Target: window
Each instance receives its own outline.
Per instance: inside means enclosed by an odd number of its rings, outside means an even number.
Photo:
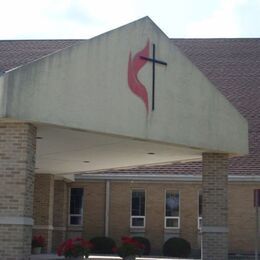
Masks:
[[[145,191],[143,190],[134,190],[133,189],[132,194],[131,213],[130,226],[134,228],[144,228],[145,226]]]
[[[202,221],[202,193],[203,192],[199,191],[198,200],[198,222],[197,220],[198,224],[198,228],[199,230],[201,229]]]
[[[166,191],[165,206],[165,228],[170,229],[168,228],[174,229],[178,229],[180,226],[179,207],[180,201],[179,196],[179,192],[171,191]]]
[[[83,206],[83,188],[71,188],[70,193],[70,207],[69,224],[72,225],[82,225]]]

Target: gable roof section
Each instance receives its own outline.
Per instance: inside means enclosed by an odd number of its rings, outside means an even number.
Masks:
[[[234,158],[230,160],[230,174],[243,175],[260,175],[260,116],[260,38],[241,39],[171,39],[174,43],[215,85],[228,99],[248,121],[249,125],[249,142],[250,154],[246,156]],[[0,41],[0,70],[7,71],[62,49],[78,43],[81,40],[35,40],[15,41]],[[140,167],[131,169],[112,171],[118,173],[123,172],[143,174],[147,173],[176,174],[201,174],[201,162],[192,162],[190,163],[175,164],[146,167]]]

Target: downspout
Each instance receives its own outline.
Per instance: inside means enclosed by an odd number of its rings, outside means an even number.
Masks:
[[[7,83],[6,83],[7,81],[4,73],[0,71],[0,117],[3,118],[7,116]]]
[[[109,223],[110,207],[110,180],[106,180],[105,197],[105,236],[108,237],[109,235]]]

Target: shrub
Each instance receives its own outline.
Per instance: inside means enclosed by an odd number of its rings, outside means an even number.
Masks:
[[[93,245],[92,251],[90,252],[97,254],[113,254],[113,253],[112,249],[117,246],[116,245],[115,241],[112,238],[108,237],[95,237],[90,240],[90,241]]]
[[[189,256],[191,252],[191,247],[189,242],[184,239],[180,238],[169,238],[164,244],[163,248],[163,252],[164,256],[177,257],[189,257]]]
[[[144,248],[143,255],[149,255],[151,250],[151,246],[150,242],[147,238],[139,236],[136,236],[132,238],[136,240],[140,243],[144,245]]]

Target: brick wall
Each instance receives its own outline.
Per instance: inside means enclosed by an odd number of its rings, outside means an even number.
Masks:
[[[105,182],[100,182],[98,183],[88,183],[84,188],[85,199],[84,200],[84,235],[88,238],[90,238],[94,236],[102,236],[104,235],[105,225],[104,217],[105,213]]]
[[[255,241],[256,220],[255,213],[255,209],[253,206],[253,189],[260,189],[260,184],[255,183],[245,183],[233,184],[235,183],[229,185],[229,210],[228,214],[229,230],[229,250],[232,252],[243,252],[254,251]],[[260,243],[259,246],[260,249]]]
[[[52,243],[53,223],[53,210],[54,188],[54,175],[48,174],[36,174],[35,177],[34,200],[33,214],[34,218],[34,222],[33,235],[41,235],[45,238],[46,242],[43,252],[51,252]]]
[[[112,181],[111,185],[110,220],[109,224],[110,236],[119,242],[122,235],[131,235],[130,228],[130,216],[131,190],[141,188],[146,190],[146,227],[144,235],[150,239],[154,252],[160,252],[165,238],[164,229],[164,198],[166,190],[180,191],[180,229],[178,235],[188,240],[195,249],[200,247],[200,232],[197,228],[198,200],[198,193],[202,189],[202,185],[198,182],[188,183],[175,182],[171,183],[161,182],[162,183],[136,181],[126,182]],[[255,211],[253,207],[253,189],[260,188],[260,184],[254,183],[231,182],[229,185],[229,198],[228,202],[229,208],[228,216],[229,228],[229,252],[249,252],[254,250]],[[96,236],[104,235],[105,181],[98,181],[96,182],[77,182],[67,185],[75,187],[83,187],[85,192],[84,203],[84,220],[83,231],[83,235],[88,238]],[[59,215],[61,212],[56,210],[58,215],[56,216],[57,222],[54,226],[58,224],[58,220],[68,215]],[[54,214],[54,224],[55,222],[55,212]],[[60,203],[55,204],[60,206]],[[56,201],[63,201],[61,199]]]
[[[121,236],[129,234],[129,225],[130,221],[129,218],[130,214],[130,210],[129,206],[131,202],[130,201],[130,193],[131,183],[115,182],[111,182],[110,186],[111,190],[110,199],[110,212],[109,231],[109,235],[113,238],[117,240],[119,243]]]
[[[0,225],[1,243],[1,247],[4,246],[4,249],[1,249],[0,254],[1,258],[0,259],[3,260],[7,259],[7,260],[11,259],[20,260],[29,259],[29,258],[31,251],[31,246],[32,230],[31,226],[13,225]]]
[[[180,217],[181,215],[180,224],[181,226],[178,232],[180,236],[190,241],[194,248],[198,247],[197,217],[197,206],[198,191],[201,185],[197,184],[189,185],[191,184],[172,183],[174,184],[169,183],[125,182],[111,182],[111,199],[110,222],[110,236],[114,238],[119,242],[122,235],[131,235],[130,224],[131,191],[131,190],[141,188],[146,191],[146,226],[143,235],[149,238],[154,252],[161,252],[162,246],[165,237],[164,222],[164,212],[165,194],[166,190],[176,191],[180,191]],[[176,235],[173,230],[172,235],[176,237]]]
[[[202,258],[206,260],[221,260],[228,259],[228,154],[212,153],[203,153],[202,156],[203,161],[202,176],[202,194],[203,198],[202,224]]]
[[[104,236],[105,224],[104,216],[105,214],[105,184],[104,180],[99,182],[90,182],[70,183],[67,188],[76,187],[80,187],[84,189],[83,207],[83,227],[78,227],[68,226],[67,237],[83,236],[86,238],[91,238],[95,236]],[[69,205],[69,199],[68,202]],[[69,194],[69,189],[68,192]]]
[[[54,185],[54,198],[53,221],[53,225],[52,250],[55,252],[60,243],[66,239],[66,234],[68,219],[68,186],[66,182],[62,180],[55,180]]]
[[[34,202],[34,208],[33,206],[34,214],[34,219],[35,225],[52,225],[53,223],[53,207],[54,185],[54,176],[50,174],[36,174],[35,177],[35,181]]]
[[[32,214],[34,175],[36,136],[36,129],[33,125],[20,123],[0,123],[0,176],[1,180],[0,185],[0,216],[3,223],[5,222],[4,218],[6,217],[6,221],[16,222],[17,223],[26,219],[31,222],[32,218]],[[5,224],[0,224],[0,253],[1,259],[28,259],[31,248],[31,235],[32,227],[30,223],[25,225],[21,224],[13,224],[9,225]]]

